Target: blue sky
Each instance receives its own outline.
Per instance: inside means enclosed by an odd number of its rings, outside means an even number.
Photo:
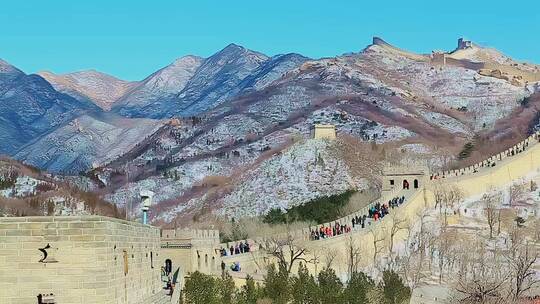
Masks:
[[[457,38],[463,36],[483,45],[494,47],[518,59],[540,63],[540,4],[539,0],[511,1],[454,0],[450,1],[361,1],[302,1],[212,1],[206,0],[180,1],[139,1],[101,0],[83,1],[3,0],[0,9],[0,57],[29,73],[45,70],[61,73],[92,68],[129,80],[139,80],[183,55],[190,54],[209,56],[232,42],[271,55],[289,52],[296,52],[315,58],[333,56],[362,49],[371,42],[372,36],[379,36],[400,47],[418,52],[429,52],[434,49],[451,49],[455,47]]]

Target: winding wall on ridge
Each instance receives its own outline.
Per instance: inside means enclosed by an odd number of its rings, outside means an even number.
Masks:
[[[540,172],[540,133],[537,132],[518,144],[479,163],[465,168],[433,174],[430,179],[419,189],[403,190],[395,191],[380,200],[385,201],[392,196],[406,196],[405,204],[391,211],[410,222],[419,221],[419,215],[423,210],[434,206],[434,188],[439,183],[455,186],[462,190],[466,198],[477,197],[493,188],[502,188],[519,179],[524,178],[535,172]],[[392,224],[392,216],[387,216],[368,227],[340,235],[320,240],[309,240],[309,229],[293,232],[294,237],[302,240],[304,246],[309,250],[310,254],[307,259],[317,259],[321,263],[307,264],[311,271],[317,272],[323,268],[326,253],[331,249],[337,257],[333,265],[338,274],[344,275],[347,271],[347,262],[345,258],[347,250],[347,245],[351,237],[361,250],[360,268],[372,265],[375,248],[373,244],[374,237],[389,239],[390,228]],[[261,273],[263,270],[261,266],[270,263],[271,257],[259,255],[250,255],[249,253],[238,256],[231,256],[222,258],[227,262],[242,261],[243,272],[253,274]],[[408,236],[407,231],[401,230],[394,237],[394,243],[406,240]],[[336,221],[345,221],[342,223],[350,223],[350,215]],[[386,248],[379,256],[387,254]],[[335,222],[323,224],[331,225]]]

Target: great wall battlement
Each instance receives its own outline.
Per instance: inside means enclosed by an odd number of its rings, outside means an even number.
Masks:
[[[461,176],[475,174],[487,168],[496,166],[498,162],[499,162],[517,155],[523,152],[530,146],[537,145],[540,141],[540,131],[531,135],[524,140],[509,148],[504,151],[497,154],[489,157],[482,161],[470,166],[463,168],[458,169],[439,172],[431,175],[429,179],[435,179]]]

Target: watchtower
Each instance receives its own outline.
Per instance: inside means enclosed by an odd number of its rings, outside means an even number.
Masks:
[[[335,139],[336,137],[336,129],[334,125],[328,124],[317,124],[314,126],[313,133],[313,137],[316,139]]]
[[[388,166],[383,169],[383,181],[382,190],[383,194],[396,190],[411,190],[418,189],[422,187],[427,178],[428,172],[427,168],[422,166]]]

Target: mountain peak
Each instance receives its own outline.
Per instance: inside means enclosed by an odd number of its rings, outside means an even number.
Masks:
[[[181,66],[199,64],[203,59],[203,58],[198,56],[192,55],[187,55],[178,58],[170,65],[175,66]]]
[[[227,45],[224,49],[225,50],[229,49],[230,50],[236,49],[241,50],[246,50],[246,48],[240,45],[233,43],[231,43]]]
[[[79,100],[89,100],[106,110],[110,109],[112,103],[116,102],[120,97],[133,87],[137,83],[121,80],[108,74],[100,72],[94,69],[90,69],[63,74],[57,74],[47,71],[38,72],[38,74],[49,82],[56,90],[69,95]]]
[[[233,56],[242,54],[253,55],[262,59],[263,60],[267,60],[269,57],[264,54],[246,48],[240,45],[234,44],[236,43],[231,43],[224,48],[220,51],[212,56],[212,57],[217,56],[217,57],[228,56]]]

